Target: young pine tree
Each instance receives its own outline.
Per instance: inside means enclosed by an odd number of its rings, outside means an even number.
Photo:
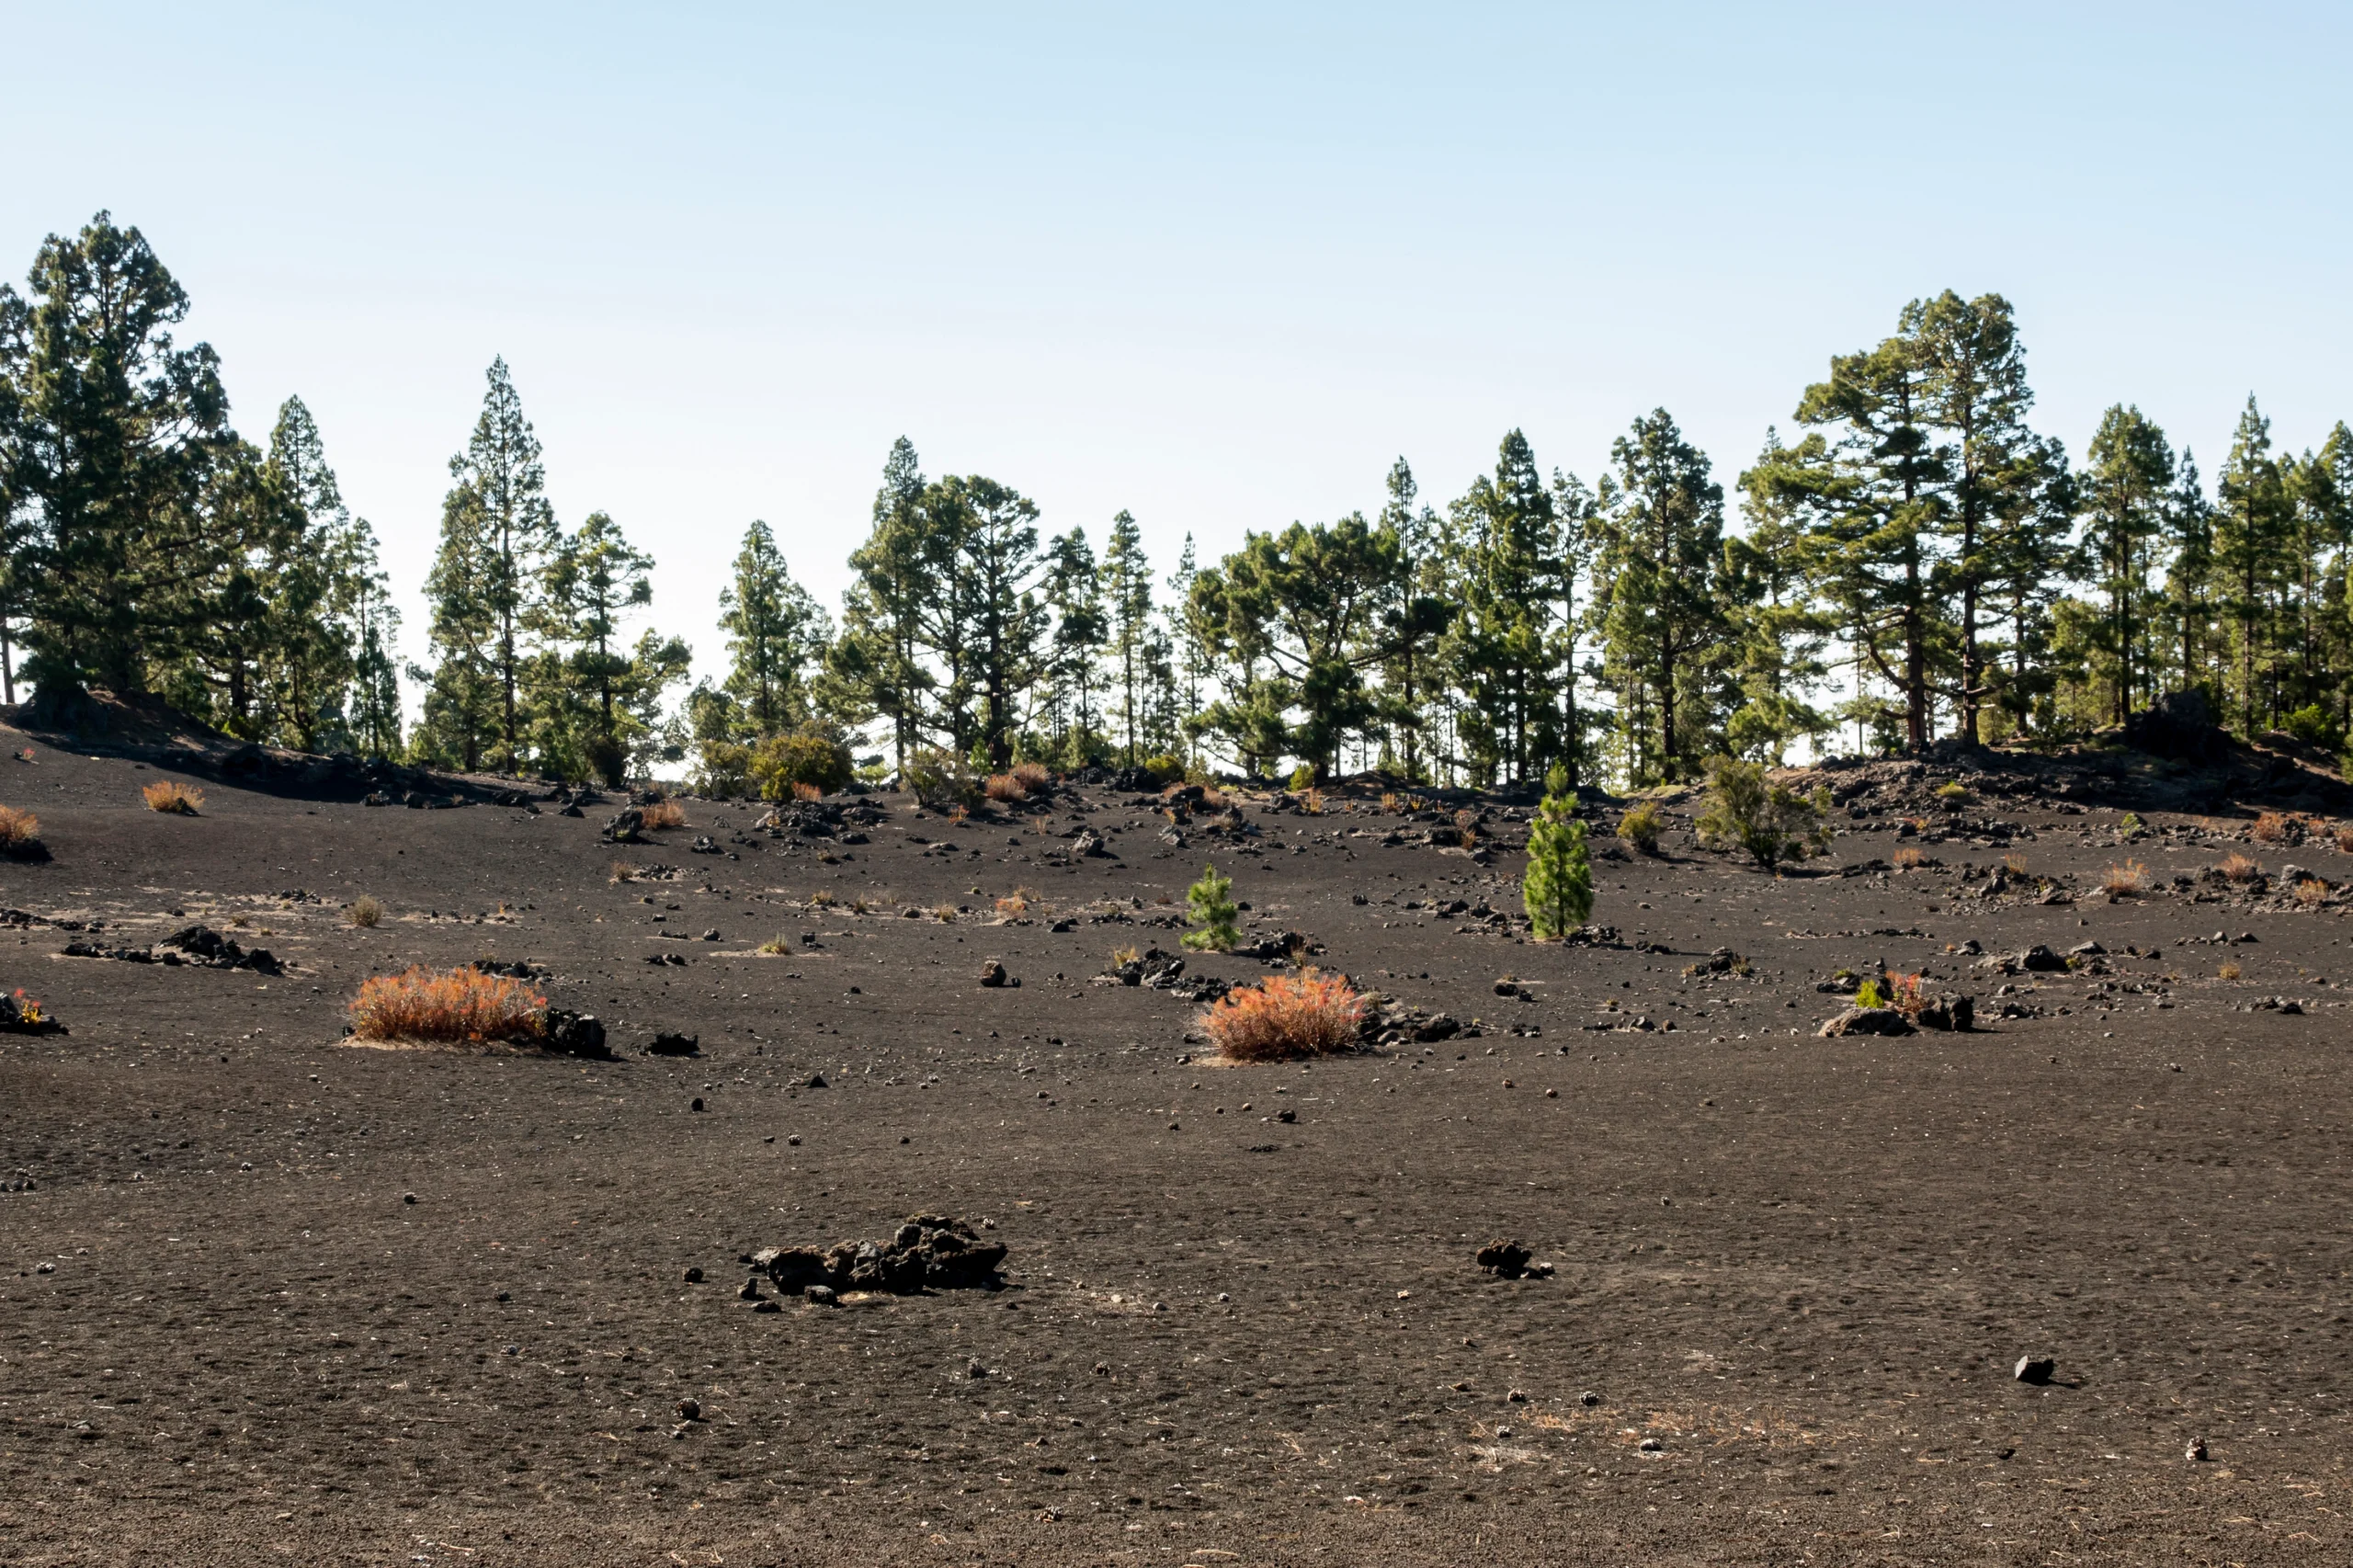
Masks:
[[[1523,902],[1538,940],[1561,940],[1589,919],[1593,904],[1592,873],[1585,824],[1574,819],[1574,801],[1566,767],[1556,764],[1548,773],[1546,795],[1530,827],[1528,867],[1523,888]]]
[[[1232,880],[1216,872],[1212,865],[1205,865],[1204,876],[1188,890],[1188,914],[1198,928],[1182,937],[1182,946],[1195,951],[1226,951],[1240,942],[1240,933],[1236,923],[1240,908],[1231,898]]]

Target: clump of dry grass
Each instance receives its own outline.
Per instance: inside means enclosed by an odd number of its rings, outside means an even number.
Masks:
[[[2221,980],[2227,982],[2234,982],[2240,979],[2243,973],[2241,966],[2234,961],[2226,961],[2219,966],[2218,975]]]
[[[795,950],[794,946],[781,934],[760,943],[755,949],[756,953],[767,956],[781,956]]]
[[[1345,1051],[1356,1046],[1368,1002],[1343,976],[1309,968],[1296,977],[1268,976],[1256,986],[1233,991],[1201,1015],[1200,1025],[1222,1055],[1230,1060],[1246,1062],[1282,1060]]]
[[[14,856],[30,849],[38,841],[39,822],[36,814],[19,808],[0,806],[0,854]]]
[[[813,909],[824,909],[835,903],[836,895],[828,889],[818,888],[812,891],[807,902]]]
[[[2334,845],[2340,852],[2353,854],[2353,826],[2344,826],[2337,829],[2334,835]]]
[[[349,1006],[355,1038],[369,1040],[410,1040],[462,1043],[535,1039],[541,1032],[547,999],[514,978],[484,973],[470,967],[439,973],[415,966],[398,975],[370,977]]]
[[[201,790],[181,784],[177,780],[164,779],[142,788],[142,796],[150,810],[164,813],[193,816],[199,814],[204,798]]]
[[[356,927],[369,928],[379,925],[384,914],[383,904],[371,895],[362,895],[350,905],[347,913],[349,923]]]
[[[2302,825],[2301,819],[2287,813],[2268,811],[2260,812],[2251,832],[2257,842],[2273,845],[2301,841]]]
[[[2147,874],[2145,866],[2137,860],[2129,859],[2122,866],[2109,866],[2099,886],[2111,898],[2138,895],[2147,890]]]
[[[2003,863],[2005,871],[2011,877],[2023,877],[2029,874],[2029,866],[2024,855],[2015,852],[2006,854]]]
[[[1024,890],[1017,890],[1014,892],[998,898],[995,902],[995,908],[1000,917],[1011,918],[1026,914],[1030,907],[1029,901]]]
[[[1142,953],[1138,947],[1131,945],[1115,949],[1111,956],[1112,964],[1115,969],[1141,960]]]
[[[2293,889],[2294,895],[2300,905],[2308,908],[2319,907],[2329,896],[2331,890],[2325,882],[2316,878],[2299,879]]]
[[[1924,850],[1914,846],[1904,846],[1894,851],[1891,858],[1895,867],[1907,869],[1919,868],[1925,864],[1928,858]]]
[[[1302,806],[1306,814],[1318,815],[1324,814],[1325,808],[1324,798],[1320,789],[1311,788],[1302,796]]]
[[[990,775],[984,782],[983,791],[988,799],[1004,802],[1015,802],[1024,801],[1044,790],[1051,783],[1051,774],[1042,765],[1030,762],[1017,765],[1006,772]]]
[[[688,822],[683,808],[674,801],[661,800],[641,808],[642,824],[646,829],[665,829],[684,827]]]
[[[795,801],[806,803],[822,800],[824,790],[816,784],[803,780],[795,780],[790,785],[791,797]]]
[[[2252,858],[2234,852],[2225,858],[2216,868],[2227,880],[2241,882],[2251,881],[2262,874],[2259,864]]]

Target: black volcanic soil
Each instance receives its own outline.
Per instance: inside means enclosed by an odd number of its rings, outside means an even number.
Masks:
[[[1491,865],[1363,797],[1311,816],[1245,801],[1243,842],[1190,824],[1180,850],[1136,794],[1086,789],[1029,814],[952,825],[885,795],[865,842],[752,830],[759,808],[688,801],[688,825],[640,848],[599,843],[604,807],[368,808],[346,776],[206,770],[201,817],[142,810],[156,767],[33,742],[36,762],[0,761],[0,801],[36,810],[52,861],[0,865],[4,971],[71,1026],[68,1037],[0,1037],[0,1560],[12,1563],[2341,1563],[2348,1561],[2347,1125],[2353,1115],[2343,912],[2199,876],[2229,852],[2353,878],[2353,856],[2245,842],[2246,812],[2149,818],[2128,845],[2116,810],[2015,793],[1899,840],[1894,807],[1941,775],[1853,774],[1832,863],[1857,869],[1915,846],[1942,868],[1769,878],[1694,848],[1678,821],[1658,858],[1598,864],[1600,946],[1537,946],[1476,904],[1516,914],[1517,824],[1499,808],[1479,828]],[[1297,929],[1358,982],[1478,1031],[1304,1066],[1222,1067],[1188,1039],[1197,1006],[1158,990],[1090,984],[1116,947],[1176,947],[1169,905],[1207,858],[1232,871],[1257,935]],[[620,1060],[376,1050],[341,1043],[345,1003],[369,973],[489,957],[541,963],[551,1002],[601,1017]],[[761,1246],[882,1236],[915,1211],[960,1216],[1009,1248],[1001,1289],[752,1308],[737,1257]],[[1977,996],[1981,1033],[1823,1040],[1833,972],[1882,962]],[[138,948],[199,920],[288,962],[283,975],[61,957],[69,940]],[[1999,975],[1949,949],[1973,938],[1989,953],[2100,943],[2075,972]],[[1505,1282],[1472,1262],[1494,1238],[1518,1237],[1557,1273]],[[2129,856],[2159,891],[2112,903],[2093,884]],[[660,1030],[699,1035],[699,1060],[642,1055]],[[2048,1387],[2011,1379],[2027,1353],[2057,1359]],[[1221,957],[1188,972],[1245,980],[1265,966]],[[343,918],[363,892],[387,907],[373,930]],[[983,959],[1002,959],[1019,987],[980,988]],[[1684,974],[1722,947],[1748,971]],[[1000,925],[994,901],[1020,888],[1029,911]],[[1114,853],[1071,856],[1083,824]]]

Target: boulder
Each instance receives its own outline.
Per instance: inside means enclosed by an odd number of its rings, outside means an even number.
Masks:
[[[602,830],[603,835],[608,842],[636,844],[647,842],[643,836],[643,816],[642,811],[632,807],[623,809],[607,821]]]
[[[1484,1245],[1475,1254],[1475,1261],[1483,1270],[1504,1278],[1518,1278],[1526,1273],[1532,1256],[1529,1250],[1515,1240],[1497,1239]]]
[[[1818,1038],[1837,1038],[1850,1036],[1906,1036],[1916,1032],[1915,1026],[1898,1010],[1885,1007],[1869,1008],[1851,1008],[1825,1022],[1818,1031]]]
[[[977,982],[983,988],[1004,988],[1018,983],[1010,981],[1004,964],[995,957],[984,960]]]
[[[603,1058],[609,1055],[604,1026],[596,1017],[564,1009],[550,1009],[544,1017],[541,1038],[545,1048],[559,1053],[589,1058]]]
[[[646,1054],[664,1057],[694,1057],[699,1055],[699,1036],[665,1032],[657,1034],[644,1049]]]

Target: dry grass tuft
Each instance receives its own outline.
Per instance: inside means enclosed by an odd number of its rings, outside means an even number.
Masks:
[[[807,902],[812,909],[822,909],[829,907],[835,903],[836,895],[828,889],[819,888],[813,891]]]
[[[1355,1047],[1368,1002],[1343,976],[1309,968],[1296,977],[1268,976],[1255,987],[1233,991],[1201,1015],[1200,1025],[1224,1058],[1243,1062],[1272,1061],[1341,1052]]]
[[[2243,971],[2240,965],[2234,961],[2226,961],[2220,965],[2218,971],[2219,979],[2227,982],[2236,982],[2242,977]]]
[[[166,778],[143,787],[141,793],[148,808],[158,812],[193,816],[199,814],[204,798],[201,790]]]
[[[1924,850],[1914,846],[1906,846],[1895,850],[1891,858],[1893,865],[1900,869],[1915,869],[1924,865],[1928,858]]]
[[[1025,890],[1017,890],[1014,892],[998,898],[994,903],[998,916],[1009,918],[1026,914],[1031,905]]]
[[[2274,845],[2297,841],[2302,836],[2301,820],[2290,814],[2268,811],[2260,813],[2252,830],[2253,836],[2258,842]]]
[[[2013,852],[2005,856],[2003,865],[2006,873],[2012,877],[2023,877],[2029,874],[2029,865],[2023,854]]]
[[[989,776],[983,784],[983,791],[988,799],[1004,802],[1014,802],[1027,800],[1047,789],[1052,781],[1049,770],[1039,763],[1027,762],[1016,766],[1008,771]]]
[[[382,903],[372,896],[363,895],[351,904],[347,913],[349,923],[356,927],[369,928],[378,926],[385,914]]]
[[[817,801],[823,798],[823,790],[816,784],[797,779],[790,786],[791,798],[796,801],[805,803]]]
[[[1305,791],[1302,799],[1302,808],[1307,814],[1315,815],[1324,814],[1325,807],[1324,797],[1319,789],[1312,788]]]
[[[683,808],[675,801],[658,801],[641,808],[642,825],[648,829],[665,829],[687,826],[687,819]]]
[[[2328,899],[2331,890],[2325,882],[2315,877],[2298,880],[2293,891],[2297,903],[2307,909],[2318,907]]]
[[[2234,852],[2224,858],[2216,869],[2228,880],[2240,882],[2250,881],[2262,874],[2259,864],[2252,858]]]
[[[2337,829],[2333,835],[2335,846],[2340,852],[2353,854],[2353,826],[2345,826]]]
[[[795,951],[795,945],[779,934],[758,945],[755,949],[756,953],[767,956],[780,956]]]
[[[942,903],[933,906],[927,913],[936,919],[944,922],[952,922],[959,918],[961,912],[957,906]]]
[[[1888,971],[1885,976],[1888,989],[1885,1005],[1893,1008],[1908,1018],[1916,1019],[1926,1006],[1922,994],[1922,974]]]
[[[415,967],[396,976],[375,976],[365,982],[349,1007],[356,1038],[369,1040],[409,1040],[464,1043],[536,1039],[541,1030],[547,1000],[518,980],[465,968],[439,973]]]
[[[16,854],[28,848],[37,841],[39,825],[38,818],[31,812],[16,807],[0,806],[0,854]]]
[[[2138,895],[2147,890],[2148,881],[2146,867],[2137,860],[2129,860],[2120,866],[2109,866],[2099,886],[2110,898]]]

